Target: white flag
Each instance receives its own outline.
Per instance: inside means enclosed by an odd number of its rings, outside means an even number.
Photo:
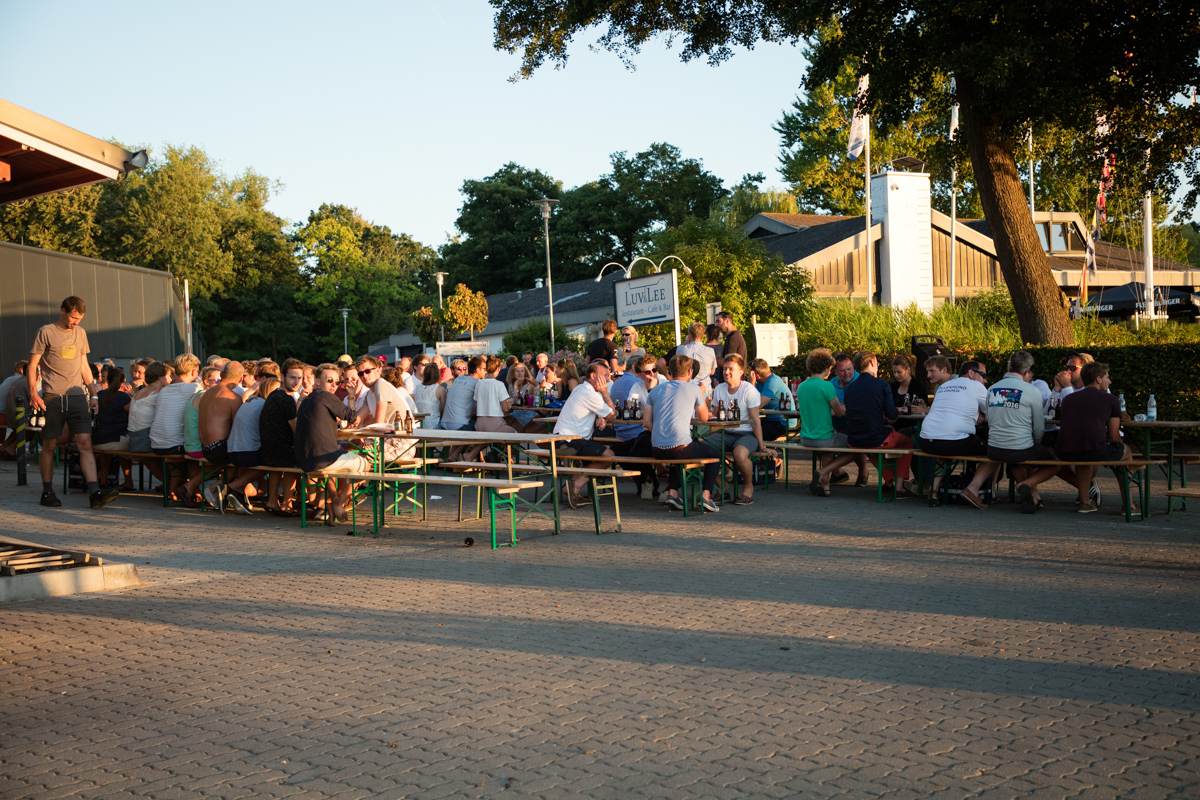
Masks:
[[[860,113],[859,102],[865,96],[869,83],[869,76],[863,75],[859,79],[856,97],[856,104],[849,136],[848,155],[849,159],[857,159],[864,148],[869,134],[867,127],[867,114]]]
[[[959,104],[956,101],[952,108],[949,130],[949,137],[952,142],[955,139],[958,127]],[[955,94],[956,88],[955,79],[951,77],[951,92]]]

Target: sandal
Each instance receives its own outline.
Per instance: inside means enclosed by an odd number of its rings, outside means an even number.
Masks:
[[[818,479],[814,478],[809,487],[812,494],[818,497],[828,497],[831,495],[830,486],[821,484]]]

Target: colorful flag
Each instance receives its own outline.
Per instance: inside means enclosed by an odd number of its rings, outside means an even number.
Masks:
[[[865,146],[869,133],[867,127],[867,116],[862,110],[869,84],[869,76],[863,75],[859,80],[856,95],[856,104],[849,136],[848,157],[853,160],[858,158]]]
[[[955,140],[959,123],[958,119],[959,111],[959,105],[956,101],[952,108],[949,130],[949,137],[951,141]],[[956,91],[956,86],[955,79],[951,77],[951,91],[953,95]]]

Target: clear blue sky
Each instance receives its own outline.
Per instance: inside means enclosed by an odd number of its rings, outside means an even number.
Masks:
[[[325,201],[356,207],[365,217],[436,247],[454,230],[463,179],[485,177],[509,161],[545,171],[569,188],[607,172],[612,151],[637,152],[656,140],[672,143],[732,185],[746,173],[763,172],[769,185],[778,184],[779,137],[771,128],[795,98],[806,67],[798,47],[764,45],[714,68],[699,60],[685,64],[664,46],[647,47],[630,73],[613,54],[587,49],[593,39],[577,40],[566,70],[544,68],[528,81],[509,83],[520,58],[492,48],[492,8],[483,0],[444,0],[440,2],[154,2],[125,6],[58,0],[5,4],[0,97],[93,135],[158,149],[165,143],[200,146],[230,175],[249,167],[284,184],[271,210],[294,222]]]

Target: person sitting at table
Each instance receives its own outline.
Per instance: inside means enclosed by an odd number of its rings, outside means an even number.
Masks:
[[[627,407],[634,403],[640,403],[644,414],[647,396],[659,383],[655,369],[656,358],[643,354],[628,357],[624,374],[614,382],[610,390],[610,396],[615,404],[620,403]],[[640,457],[652,457],[651,434],[644,426],[632,424],[613,424],[614,432],[619,442],[610,447],[617,456]],[[653,465],[638,464],[629,467],[638,469],[640,473],[635,482],[639,496],[643,499],[652,500],[658,494],[659,486],[658,478]]]
[[[98,394],[98,411],[94,421],[92,440],[93,449],[99,458],[100,469],[98,474],[101,482],[107,482],[112,456],[104,451],[128,451],[128,419],[132,397],[121,390],[125,377],[123,369],[112,367],[107,370],[107,387]],[[130,460],[119,456],[118,460],[124,480],[120,488],[127,491],[133,490]]]
[[[960,456],[987,456],[987,431],[981,428],[987,417],[986,369],[979,361],[966,361],[960,367],[958,376],[943,382],[937,388],[933,403],[923,420],[918,441],[920,450],[926,453],[951,459]],[[984,483],[996,473],[998,466],[990,462],[975,463],[975,471],[968,485],[961,491],[961,496],[977,509],[987,508],[978,494]],[[936,366],[939,372],[945,372],[950,362],[943,356],[933,356],[925,364],[930,372],[929,362],[935,358],[942,359]],[[941,479],[935,478],[931,489],[936,496]]]
[[[1067,358],[1065,368],[1055,375],[1051,391],[1057,399],[1061,400],[1072,393],[1081,390],[1084,385],[1081,372],[1083,366],[1094,361],[1094,357],[1086,353],[1076,353]]]
[[[219,383],[223,367],[211,366],[206,366],[201,370],[200,377],[200,385],[202,390],[206,391],[214,387]]]
[[[565,402],[576,388],[582,384],[577,366],[572,359],[562,359],[557,366],[558,384],[555,390],[558,400]]]
[[[800,439],[802,446],[816,448],[841,448],[848,447],[845,433],[835,429],[834,421],[845,416],[845,408],[836,391],[838,380],[830,380],[830,375],[835,366],[835,357],[827,348],[815,348],[806,356],[806,367],[810,377],[800,384],[796,393],[797,409],[800,413]],[[853,458],[858,468],[858,479],[855,486],[865,486],[867,471],[865,456],[858,455]],[[849,473],[835,466],[830,474],[829,484],[838,484],[849,480]],[[824,452],[819,454],[819,460],[822,468],[829,466],[840,454]]]
[[[609,367],[601,360],[588,366],[585,372],[585,379],[569,397],[560,411],[553,434],[573,437],[558,445],[557,451],[559,455],[579,456],[584,466],[603,466],[603,462],[589,462],[585,459],[589,456],[613,457],[613,451],[603,444],[592,441],[593,432],[598,426],[603,428],[606,421],[614,417],[614,406],[608,392]],[[564,494],[569,506],[574,509],[580,507],[585,500],[580,490],[589,479],[583,475],[574,475],[567,480]]]
[[[1111,382],[1108,365],[1092,361],[1084,364],[1080,370],[1082,388],[1073,392],[1062,401],[1062,413],[1057,452],[1060,459],[1073,462],[1108,461],[1128,461],[1132,459],[1132,450],[1123,442],[1120,431],[1121,414],[1119,397],[1108,393]],[[1095,482],[1098,467],[1093,466],[1078,466],[1075,471],[1079,490],[1077,513],[1090,513],[1099,509],[1100,494]],[[1089,486],[1088,496],[1084,495],[1083,486]]]
[[[749,505],[753,504],[753,467],[750,457],[751,453],[761,453],[773,459],[776,452],[767,448],[764,442],[759,412],[761,397],[752,384],[742,379],[744,375],[744,360],[740,354],[730,353],[724,357],[723,374],[724,380],[713,389],[712,401],[715,405],[723,403],[727,411],[735,406],[740,410],[742,425],[712,432],[705,441],[720,453],[723,445],[725,453],[732,453],[734,466],[741,476],[741,492],[734,501],[734,505]]]
[[[280,387],[280,381],[275,376],[268,376],[260,382],[256,380],[254,387],[258,391],[237,410],[228,439],[228,460],[237,470],[237,474],[227,485],[229,499],[237,513],[249,514],[252,510],[250,497],[257,481],[270,472],[255,468],[263,465],[261,437],[261,415],[266,403],[264,395],[268,396]],[[268,504],[272,498],[268,492]]]
[[[534,380],[540,384],[544,384],[547,378],[546,371],[550,362],[548,353],[542,352],[537,355],[535,362],[535,371]]]
[[[537,398],[538,387],[532,379],[530,369],[523,363],[518,362],[508,369],[507,382],[508,393],[514,403],[509,413],[511,426],[520,433],[541,433],[546,429],[537,420],[539,414],[525,403],[527,397]]]
[[[484,375],[475,385],[474,397],[476,409],[475,430],[479,432],[492,433],[517,433],[505,420],[512,406],[507,386],[496,377],[503,365],[502,361],[494,356],[487,356],[485,362]],[[476,460],[484,450],[485,445],[481,444],[472,447],[466,457],[467,462]]]
[[[559,401],[565,399],[561,396],[558,369],[556,364],[549,364],[542,373],[544,377],[543,381],[538,381],[535,376],[534,381],[538,388],[549,392],[553,390],[558,396]],[[535,391],[535,398],[538,393]]]
[[[894,381],[891,385],[894,406],[903,413],[915,413],[909,406],[925,406],[927,399],[927,389],[921,378],[914,375],[914,362],[910,356],[902,354],[893,359],[891,369]]]
[[[1041,443],[1044,430],[1043,402],[1039,391],[1029,382],[1032,378],[1033,356],[1027,352],[1019,350],[1010,355],[1007,371],[1003,378],[989,389],[987,417],[989,426],[988,457],[994,461],[1010,464],[1013,478],[1019,481],[1015,489],[1021,499],[1021,513],[1034,514],[1042,503],[1036,487],[1060,472],[1060,467],[1051,465],[1033,468],[1022,466],[1024,462],[1036,460],[1056,460],[1055,452]]]
[[[504,360],[504,364],[496,377],[496,379],[507,385],[508,384],[507,377],[510,369],[519,362],[518,358],[514,355],[510,355]]]
[[[891,428],[898,416],[889,385],[877,377],[878,365],[877,357],[870,350],[857,353],[855,368],[859,376],[844,388],[847,444],[853,449],[906,449],[912,447],[912,439]],[[884,466],[882,474],[885,491],[892,489],[897,474],[903,485],[902,496],[915,496],[915,486],[909,478],[912,455],[906,454],[897,459],[896,467]],[[830,465],[821,469],[810,488],[818,496],[829,496],[829,476],[832,470],[853,460],[855,454],[842,454],[833,460]]]
[[[837,399],[844,404],[844,394],[846,387],[858,379],[859,374],[854,368],[854,355],[846,352],[839,352],[833,356],[834,360],[833,377],[831,381]],[[846,423],[844,417],[833,419],[834,430],[845,433]],[[859,476],[859,484],[866,486],[865,471]]]
[[[670,361],[671,380],[661,383],[649,393],[643,415],[643,426],[650,431],[654,458],[669,460],[713,458],[718,460],[703,467],[701,505],[706,512],[717,513],[721,509],[711,498],[721,469],[720,454],[706,442],[694,440],[692,436],[693,417],[700,422],[707,422],[710,418],[705,392],[693,379],[693,361],[689,356],[677,354]],[[660,499],[671,509],[683,511],[685,507],[679,491],[682,484],[680,469],[671,468],[668,473],[668,489]]]
[[[926,373],[927,385],[932,386],[935,390],[943,384],[957,377],[951,369],[951,364],[948,358],[940,355],[928,357],[924,364]]]
[[[340,370],[336,364],[325,363],[315,370],[316,378],[313,392],[302,401],[297,412],[294,449],[297,464],[305,472],[310,473],[320,471],[354,473],[372,472],[372,464],[357,453],[343,449],[337,439],[338,421],[343,420],[348,424],[355,424],[358,413],[349,405],[338,400],[332,391],[338,386]],[[338,480],[335,496],[324,513],[332,520],[345,521],[348,516],[345,509],[351,488],[351,480]]]
[[[153,421],[150,427],[151,446],[154,453],[159,456],[180,455],[185,454],[185,410],[193,395],[201,391],[198,381],[200,370],[199,359],[191,354],[184,354],[175,359],[175,377],[170,384],[158,391]],[[179,486],[184,482],[179,470],[173,470],[169,488],[179,501],[190,507],[198,507],[194,495],[177,495]],[[198,464],[188,464],[188,472],[199,473]]]
[[[416,413],[416,407],[407,391],[382,378],[383,369],[378,359],[365,354],[356,361],[355,368],[360,380],[366,389],[362,413],[358,425],[402,425],[407,416]],[[415,442],[396,439],[384,439],[383,464],[379,465],[380,471],[388,464],[400,459],[415,446]]]
[[[753,360],[752,371],[755,387],[761,398],[760,412],[766,415],[761,417],[762,434],[764,441],[772,441],[785,437],[787,430],[785,417],[768,413],[779,410],[781,401],[786,397],[790,397],[790,391],[785,381],[773,373],[767,361],[761,358]]]
[[[444,400],[446,389],[440,384],[440,367],[427,359],[422,366],[421,382],[417,384],[413,398],[419,413],[426,415],[421,426],[425,429],[441,429],[441,407]]]
[[[263,466],[293,469],[297,467],[294,443],[294,432],[296,427],[297,405],[292,393],[285,385],[279,385],[269,393],[261,390],[268,384],[265,380],[259,392],[265,395],[264,404],[259,413],[260,462]],[[299,513],[292,511],[290,507],[297,479],[296,473],[271,471],[269,475],[267,497],[265,506],[268,513],[277,516],[295,516]],[[281,487],[283,492],[282,501],[280,497]]]
[[[457,376],[447,390],[445,402],[441,415],[442,429],[454,431],[467,431],[475,429],[473,420],[476,413],[475,388],[486,375],[487,356],[474,356],[464,366],[464,373]],[[454,369],[457,373],[458,366],[456,361]]]
[[[707,395],[711,389],[713,376],[716,371],[716,360],[713,350],[705,343],[706,327],[704,323],[698,321],[691,324],[688,329],[688,340],[676,350],[676,355],[685,355],[692,361],[694,371],[693,382],[704,387]]]
[[[230,464],[228,442],[235,415],[242,408],[242,399],[232,390],[241,384],[243,368],[240,362],[230,360],[223,366],[221,373],[221,379],[216,385],[192,400],[187,414],[189,429],[193,418],[196,422],[203,460],[221,467]],[[218,478],[204,487],[203,492],[205,497],[212,506],[223,514],[227,498],[238,514],[248,514],[249,510],[237,498],[227,497],[226,484]],[[200,485],[200,472],[187,485],[190,492]]]

